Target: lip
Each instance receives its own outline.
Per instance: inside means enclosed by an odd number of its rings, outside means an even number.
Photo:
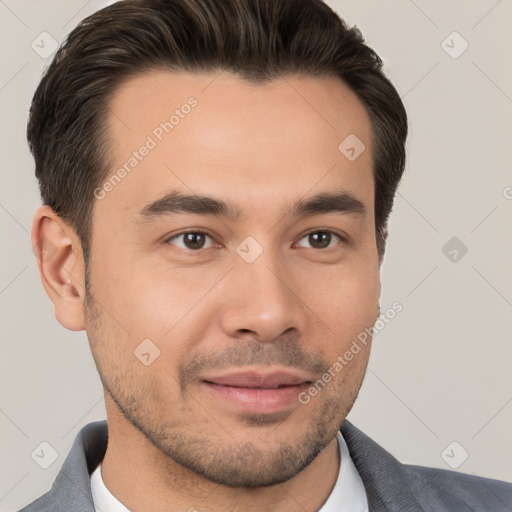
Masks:
[[[203,377],[202,382],[212,397],[219,399],[232,408],[239,412],[258,414],[274,414],[284,411],[292,405],[298,405],[298,395],[310,386],[312,381],[310,376],[297,371],[283,370],[264,371],[253,369],[251,370],[236,370],[220,375]]]
[[[283,370],[264,371],[252,370],[237,370],[218,376],[206,377],[202,380],[220,385],[236,387],[273,389],[282,386],[291,386],[300,384],[311,381],[308,377],[298,372],[294,372]]]

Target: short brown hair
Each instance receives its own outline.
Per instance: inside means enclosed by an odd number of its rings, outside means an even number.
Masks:
[[[375,218],[377,247],[380,260],[383,256],[387,235],[387,221],[393,205],[394,196],[405,167],[405,142],[407,134],[407,116],[399,94],[382,71],[382,59],[364,43],[364,39],[357,27],[348,28],[344,21],[321,0],[123,0],[98,11],[85,19],[71,32],[43,76],[33,98],[27,130],[27,138],[33,155],[43,203],[49,206],[75,230],[82,244],[86,265],[88,260],[94,191],[107,177],[110,171],[105,121],[109,101],[118,86],[129,78],[157,69],[191,72],[224,69],[238,74],[243,79],[261,84],[286,73],[299,73],[309,76],[337,76],[354,91],[371,117],[373,138],[372,149],[375,184]]]

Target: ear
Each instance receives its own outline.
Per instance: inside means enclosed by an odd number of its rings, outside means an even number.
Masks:
[[[56,319],[69,330],[78,331],[85,329],[83,305],[85,294],[85,265],[80,241],[74,230],[48,206],[42,206],[36,212],[33,219],[31,238],[34,253],[36,257],[43,286],[54,305]]]

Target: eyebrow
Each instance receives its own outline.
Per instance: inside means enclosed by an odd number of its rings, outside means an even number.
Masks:
[[[185,213],[223,217],[234,222],[242,217],[242,212],[236,204],[230,201],[223,201],[211,197],[195,195],[187,195],[174,190],[144,207],[138,212],[137,221],[145,223],[168,215]],[[304,199],[299,199],[292,207],[290,212],[293,217],[304,217],[328,213],[338,213],[356,215],[364,217],[367,213],[364,203],[351,194],[343,190],[334,192],[326,192]]]

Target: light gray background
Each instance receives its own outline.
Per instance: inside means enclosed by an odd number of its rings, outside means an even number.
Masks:
[[[407,168],[390,224],[391,232],[382,272],[382,310],[399,300],[405,309],[376,337],[366,380],[349,419],[403,462],[447,468],[468,452],[469,456],[458,471],[512,481],[512,346],[511,342],[512,310],[512,199],[511,146],[512,109],[511,0],[448,1],[444,0],[333,0],[329,2],[349,23],[359,25],[369,42],[386,61],[385,69],[404,99],[410,119]],[[86,334],[67,331],[55,320],[53,308],[41,284],[29,237],[33,213],[40,203],[32,160],[25,142],[25,128],[29,104],[44,66],[49,64],[30,47],[44,30],[60,43],[79,20],[108,3],[95,0],[0,0],[2,63],[0,90],[2,129],[0,220],[3,234],[0,285],[2,319],[0,425],[2,435],[0,505],[2,511],[14,511],[49,489],[79,429],[88,422],[105,418],[102,388],[89,351]],[[51,444],[60,456],[46,471],[30,457],[43,440]],[[454,263],[441,250],[453,236],[468,247],[468,253]],[[455,54],[464,42],[455,35],[443,42],[455,30],[470,44],[458,58],[452,58],[443,47]]]

